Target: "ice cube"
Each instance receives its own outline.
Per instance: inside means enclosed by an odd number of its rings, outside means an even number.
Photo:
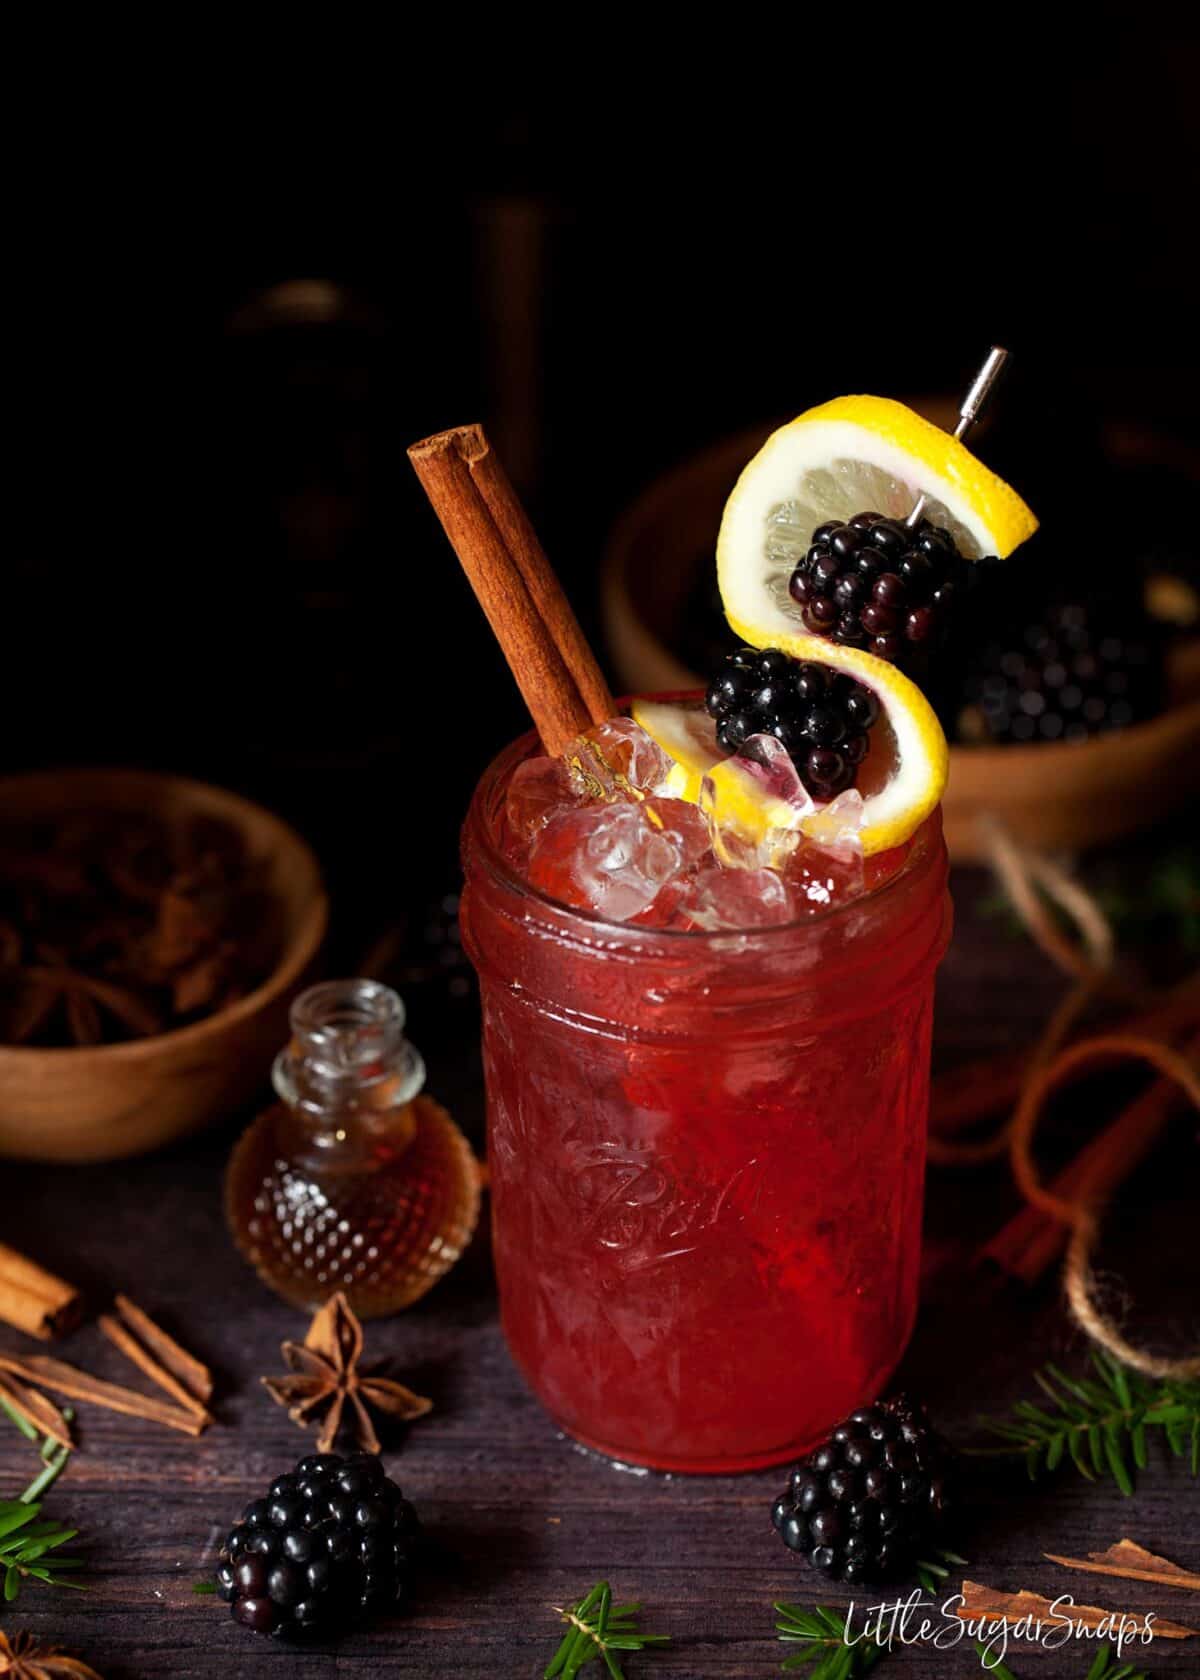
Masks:
[[[553,818],[577,807],[581,801],[581,794],[576,780],[568,765],[561,758],[535,757],[522,762],[511,776],[506,797],[506,814],[509,825],[516,836],[529,840]]]
[[[688,911],[693,877],[681,874],[673,877],[664,885],[649,905],[630,920],[635,925],[659,929],[666,928],[689,930],[694,926]]]
[[[681,870],[690,870],[710,853],[710,841],[708,825],[698,806],[688,801],[656,796],[645,799],[642,808],[649,821],[671,838],[678,848]]]
[[[862,855],[861,833],[864,809],[862,796],[856,788],[848,788],[805,821],[805,834],[817,845],[831,852]]]
[[[796,914],[790,890],[777,872],[766,868],[723,869],[717,865],[700,870],[692,882],[686,908],[691,924],[706,931],[742,931],[788,921]]]
[[[617,717],[597,725],[580,736],[567,750],[565,756],[570,766],[583,779],[590,797],[612,801],[636,799],[663,791],[673,761],[633,719]]]
[[[865,869],[861,836],[864,803],[857,789],[849,789],[838,796],[805,823],[805,828],[790,856],[782,866],[786,880],[800,903],[816,910],[863,895],[865,888]]]
[[[780,868],[792,850],[800,822],[816,809],[784,746],[773,736],[761,734],[750,737],[731,762],[740,773],[735,780],[707,777],[702,781],[699,804],[709,825],[711,844],[718,861],[727,867],[743,869]],[[761,797],[760,817],[773,816],[771,825],[753,836],[747,834],[746,810]],[[732,805],[728,813],[722,806],[727,798]]]
[[[701,786],[699,807],[707,825],[712,852],[719,863],[726,868],[748,870],[781,868],[796,845],[799,832],[797,828],[770,826],[754,837],[749,836],[737,822],[728,820],[721,804],[721,790],[711,777],[704,777]]]
[[[736,755],[767,792],[793,806],[798,818],[814,809],[814,802],[801,781],[791,757],[781,742],[774,736],[761,733],[749,737]]]
[[[593,910],[615,921],[629,921],[648,908],[666,883],[681,872],[682,850],[678,838],[655,824],[640,804],[619,803],[587,806],[552,820],[536,838],[529,864],[530,879],[543,890],[568,903]]]
[[[805,909],[820,910],[861,895],[863,888],[863,866],[861,860],[844,860],[836,854],[801,843],[785,866],[785,878],[798,903]]]

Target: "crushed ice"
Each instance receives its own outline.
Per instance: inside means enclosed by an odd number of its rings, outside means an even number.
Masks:
[[[769,735],[752,736],[738,756],[742,767],[769,794],[792,808],[787,821],[751,843],[723,816],[719,792],[706,777],[698,804],[670,797],[668,780],[673,760],[632,719],[618,718],[589,729],[560,759],[534,758],[519,765],[509,784],[506,803],[510,848],[536,886],[567,903],[591,909],[612,920],[666,928],[739,931],[785,922],[863,890],[862,797],[852,788],[821,809],[815,806],[781,743]]]

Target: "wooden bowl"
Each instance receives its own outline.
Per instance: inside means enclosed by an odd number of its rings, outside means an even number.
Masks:
[[[1042,743],[1025,746],[954,746],[943,808],[947,843],[955,862],[985,861],[978,819],[984,811],[1001,818],[1018,838],[1044,849],[1082,851],[1154,825],[1200,793],[1200,642],[1192,641],[1176,648],[1169,671],[1171,706],[1159,718],[1086,743]],[[631,505],[613,531],[603,562],[602,595],[605,629],[620,689],[629,693],[702,689],[707,677],[690,669],[675,651],[676,629],[694,581],[696,555],[713,552],[725,501],[742,468],[774,428],[759,427],[721,442],[658,479]],[[953,423],[953,405],[937,399],[912,404],[939,424]]]
[[[265,883],[283,907],[283,952],[272,975],[252,992],[204,1020],[140,1040],[93,1047],[52,1049],[0,1046],[0,1156],[82,1163],[130,1156],[158,1147],[245,1106],[264,1081],[273,1055],[286,1039],[288,1006],[313,964],[327,926],[328,906],[316,858],[306,843],[275,815],[228,791],[172,776],[131,771],[82,771],[25,774],[0,781],[0,809],[8,819],[53,819],[83,808],[213,817],[239,831],[249,855],[265,864]]]

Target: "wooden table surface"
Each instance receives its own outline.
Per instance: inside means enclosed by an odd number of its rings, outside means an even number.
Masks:
[[[225,1605],[193,1593],[234,1515],[307,1449],[305,1437],[258,1387],[257,1376],[280,1370],[279,1340],[303,1332],[303,1319],[259,1284],[226,1239],[220,1205],[220,1175],[235,1129],[227,1127],[170,1152],[130,1163],[70,1169],[3,1163],[3,1239],[88,1286],[99,1302],[115,1287],[129,1291],[215,1368],[219,1424],[198,1441],[81,1406],[80,1448],[47,1507],[79,1524],[87,1540],[88,1596],[27,1584],[0,1623],[62,1642],[113,1680],[280,1675],[319,1680],[340,1676],[538,1676],[558,1640],[551,1606],[583,1595],[599,1577],[646,1605],[645,1626],[673,1637],[665,1652],[628,1658],[629,1680],[658,1673],[708,1679],[774,1675],[785,1652],[774,1640],[772,1601],[843,1603],[848,1596],[784,1552],[768,1521],[782,1472],[713,1479],[630,1473],[584,1453],[555,1431],[512,1370],[499,1329],[485,1235],[427,1300],[397,1319],[368,1327],[368,1347],[436,1403],[434,1414],[388,1444],[387,1467],[417,1504],[437,1547],[411,1615],[322,1648],[300,1649],[254,1637],[233,1624]],[[995,1286],[965,1262],[1015,1204],[1003,1169],[930,1173],[922,1315],[901,1376],[956,1439],[971,1437],[973,1415],[1030,1394],[1032,1368],[1049,1356],[1078,1368],[1087,1354],[1062,1313],[1053,1279],[1031,1293]],[[1129,1501],[1108,1481],[1091,1486],[1066,1469],[1032,1489],[1018,1460],[971,1459],[963,1540],[972,1578],[1009,1591],[1023,1587],[1200,1625],[1200,1594],[1064,1572],[1042,1553],[1085,1554],[1127,1535],[1193,1569],[1200,1569],[1200,1485],[1180,1466],[1155,1457]],[[1131,1290],[1139,1332],[1178,1348],[1198,1340],[1196,1128],[1183,1120],[1113,1213],[1103,1257]],[[1042,958],[978,910],[979,879],[957,878],[958,930],[942,974],[936,1055],[946,1065],[974,1051],[1023,1042],[1061,985]],[[411,1030],[430,1061],[430,1086],[479,1137],[483,1096],[469,1011],[455,1021],[412,999]],[[900,1648],[878,1672],[941,1680],[980,1672],[967,1643],[950,1652]],[[1093,1649],[1076,1645],[1054,1652],[1015,1648],[1009,1661],[1019,1680],[1083,1680]],[[117,1381],[141,1382],[91,1325],[63,1341],[61,1354]],[[1200,1677],[1200,1639],[1136,1653],[1154,1675]],[[32,1473],[29,1444],[7,1428],[0,1436],[0,1488],[11,1497]],[[0,1347],[31,1350],[18,1333],[0,1330]],[[796,1385],[803,1385],[806,1350],[797,1349]]]

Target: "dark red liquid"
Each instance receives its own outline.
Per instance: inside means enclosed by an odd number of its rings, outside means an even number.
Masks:
[[[881,1391],[903,1350],[916,1310],[933,974],[948,933],[944,856],[936,818],[927,825],[905,868],[888,888],[828,917],[748,935],[656,934],[600,924],[523,893],[487,851],[495,788],[485,783],[468,824],[463,929],[482,984],[495,1256],[507,1343],[537,1396],[566,1431],[612,1456],[661,1468],[716,1471],[757,1467],[796,1456],[850,1409]]]

